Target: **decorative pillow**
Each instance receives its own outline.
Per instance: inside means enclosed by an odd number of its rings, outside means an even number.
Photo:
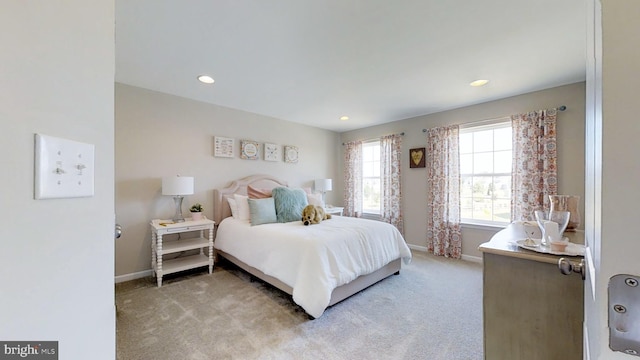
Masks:
[[[262,224],[275,223],[277,222],[277,218],[275,208],[274,197],[267,197],[269,198],[257,199],[253,199],[249,198],[248,202],[250,210],[250,217],[251,225],[253,226]]]
[[[307,196],[308,204],[311,205],[317,206],[324,207],[324,205],[322,201],[322,194],[318,193],[319,194],[307,194]]]
[[[237,219],[242,220],[249,220],[250,218],[250,211],[248,203],[248,197],[244,195],[234,194],[234,196],[236,203],[238,211],[237,216],[238,214]]]
[[[247,186],[247,193],[249,198],[254,199],[260,199],[265,198],[272,197],[272,190],[270,189],[263,189],[253,188],[251,185]]]
[[[308,204],[306,193],[301,189],[292,189],[285,187],[278,187],[273,189],[272,193],[274,198],[277,220],[282,223],[301,220],[302,212],[303,208]]]
[[[233,218],[238,218],[238,209],[237,204],[234,198],[232,198],[228,197],[227,200],[228,201],[231,212]]]

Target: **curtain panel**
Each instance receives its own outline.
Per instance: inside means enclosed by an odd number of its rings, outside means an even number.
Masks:
[[[557,112],[555,108],[547,110],[542,110],[511,116],[513,136],[512,189],[511,214],[512,221],[534,219],[534,210],[549,210],[550,202],[548,195],[557,195],[557,151],[556,126]]]
[[[353,141],[345,144],[345,155],[344,164],[345,168],[344,175],[344,197],[343,202],[344,210],[343,212],[344,216],[359,217],[362,215],[362,195],[363,189],[362,184],[363,180],[362,175],[362,169],[363,165],[362,160],[362,141]]]
[[[403,234],[402,192],[401,191],[401,157],[402,135],[389,135],[384,136],[380,139],[381,149],[381,219],[393,225]]]
[[[430,149],[427,151],[428,171],[427,183],[430,188],[428,195],[429,212],[427,222],[427,247],[429,252],[438,255],[457,259],[461,257],[460,199],[459,139],[459,125],[429,129],[427,133],[427,141]]]

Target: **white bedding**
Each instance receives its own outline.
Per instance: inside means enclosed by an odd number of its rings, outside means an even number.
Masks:
[[[248,220],[240,220],[230,217],[223,220],[220,224],[216,234],[215,247],[262,271],[266,274],[274,277],[293,288],[293,300],[309,314],[316,318],[322,315],[329,303],[333,289],[350,282],[359,276],[373,272],[400,257],[407,265],[411,259],[411,253],[399,231],[393,226],[384,222],[338,216],[315,225],[305,226],[299,221],[251,226]]]

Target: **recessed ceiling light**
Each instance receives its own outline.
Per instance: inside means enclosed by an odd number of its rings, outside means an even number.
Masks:
[[[349,120],[349,117],[347,116],[342,116],[341,115],[340,120],[344,121]]]
[[[203,83],[209,84],[213,84],[215,80],[210,76],[206,75],[200,75],[199,77],[198,75],[198,80]]]
[[[490,80],[480,79],[478,80],[476,80],[470,83],[470,87],[471,86],[477,87],[486,85],[489,81]]]

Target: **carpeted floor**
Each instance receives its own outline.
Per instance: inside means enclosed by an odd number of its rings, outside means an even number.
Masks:
[[[121,360],[206,359],[427,359],[467,360],[482,359],[482,269],[480,264],[442,258],[414,251],[413,263],[404,265],[400,275],[390,277],[330,308],[319,319],[311,320],[286,294],[259,281],[252,281],[248,275],[224,260],[217,263],[213,274],[209,275],[206,270],[165,277],[162,288],[157,288],[154,277],[116,284],[117,323],[117,358]]]

